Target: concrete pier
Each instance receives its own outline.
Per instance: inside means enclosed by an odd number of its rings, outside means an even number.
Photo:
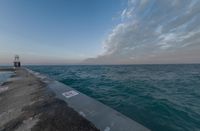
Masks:
[[[100,131],[93,124],[82,116],[72,108],[68,106],[66,102],[62,100],[57,98],[55,94],[43,81],[43,80],[30,73],[24,69],[19,68],[13,71],[8,69],[3,71],[3,76],[7,73],[11,73],[11,76],[4,79],[0,85],[0,131]],[[0,70],[0,76],[2,75]]]
[[[69,106],[75,110],[81,115],[93,123],[96,127],[102,131],[149,131],[149,129],[148,129],[142,125],[127,117],[113,109],[107,106],[80,92],[76,90],[57,81],[53,80],[49,78],[44,75],[32,71],[27,69],[29,72],[33,74],[39,78],[48,85],[49,88],[55,93],[58,98],[63,100],[68,103]]]

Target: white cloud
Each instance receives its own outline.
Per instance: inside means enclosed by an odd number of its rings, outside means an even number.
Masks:
[[[156,33],[161,34],[162,32],[163,26],[158,26],[155,31]]]
[[[159,0],[129,0],[127,7],[123,10],[121,14],[122,22],[117,25],[112,31],[104,42],[105,52],[98,57],[94,59],[85,60],[90,63],[138,63],[163,63],[163,59],[167,62],[174,62],[176,58],[177,62],[188,61],[184,58],[190,58],[190,59],[194,57],[193,62],[200,62],[200,56],[199,59],[193,54],[200,55],[200,22],[200,0],[167,0],[163,1]],[[184,52],[191,51],[192,49],[196,53],[181,53]],[[185,55],[192,55],[190,56],[183,56]],[[175,56],[172,58],[171,56]]]
[[[127,8],[126,8],[122,11],[121,16],[122,19],[126,16]]]

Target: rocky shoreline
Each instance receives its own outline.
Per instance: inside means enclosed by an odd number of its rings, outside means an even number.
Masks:
[[[83,117],[78,113],[68,106],[66,102],[55,97],[55,94],[45,86],[47,85],[24,69],[19,69],[14,72],[16,73],[10,79],[10,80],[2,84],[0,88],[5,89],[0,94],[0,131],[30,131],[28,130],[35,131],[93,131],[98,131],[98,129],[90,122]]]

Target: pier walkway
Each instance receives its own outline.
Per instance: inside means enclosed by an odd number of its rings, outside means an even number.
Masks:
[[[55,92],[57,97],[67,102],[70,107],[71,107],[78,112],[79,112],[79,114],[83,116],[90,121],[98,128],[102,131],[149,131],[149,129],[148,129],[142,125],[127,117],[113,109],[109,107],[78,91],[57,81],[51,79],[45,76],[27,69],[29,72],[35,75],[48,85],[49,88]]]

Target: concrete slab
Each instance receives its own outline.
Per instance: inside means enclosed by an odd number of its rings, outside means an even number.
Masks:
[[[67,102],[70,107],[71,107],[78,112],[79,112],[79,114],[83,116],[90,121],[98,128],[102,131],[149,131],[149,129],[148,129],[142,125],[127,117],[115,110],[90,97],[64,84],[54,80],[52,80],[45,76],[35,72],[29,70],[29,72],[34,74],[41,79],[46,83],[47,83],[48,87],[56,93],[57,97]]]

